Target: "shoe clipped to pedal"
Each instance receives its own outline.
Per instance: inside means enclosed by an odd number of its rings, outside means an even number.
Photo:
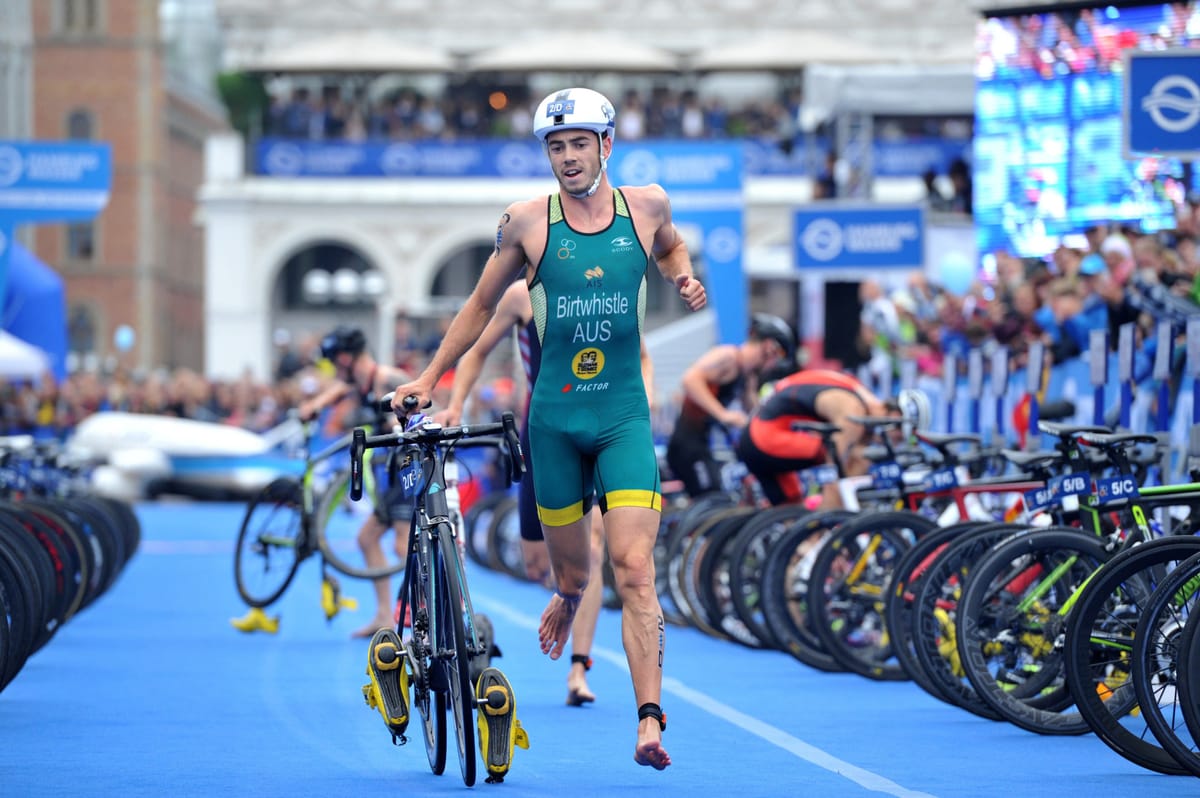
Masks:
[[[252,607],[244,616],[230,619],[230,624],[236,629],[245,633],[250,633],[261,631],[271,634],[279,633],[280,615],[268,616],[260,607]]]
[[[516,716],[515,697],[510,683],[499,669],[489,666],[480,675],[476,683],[477,711],[480,749],[488,774],[487,783],[501,783],[510,768],[515,747],[529,749],[529,738]]]
[[[409,721],[409,677],[406,667],[408,659],[405,649],[397,633],[388,627],[377,631],[371,639],[368,651],[368,660],[366,672],[371,681],[362,687],[363,696],[368,706],[378,710],[392,735],[394,743],[401,744],[407,741],[404,735]]]

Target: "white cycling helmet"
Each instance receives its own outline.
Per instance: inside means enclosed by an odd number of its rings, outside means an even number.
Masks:
[[[550,132],[561,129],[585,129],[594,132],[602,138],[607,135],[611,140],[615,134],[615,108],[603,94],[587,88],[569,88],[551,93],[539,103],[533,121],[533,133],[544,143]]]
[[[534,114],[533,133],[545,144],[548,135],[556,130],[582,129],[594,132],[602,143],[605,137],[612,141],[615,135],[615,109],[605,96],[593,90],[584,88],[569,88],[552,93],[540,102]],[[580,198],[591,196],[598,189],[601,177],[608,166],[601,148],[601,170],[590,189],[573,197]]]
[[[904,420],[910,424],[913,430],[929,430],[932,424],[932,407],[929,399],[925,392],[919,389],[902,389],[897,396],[896,403]]]

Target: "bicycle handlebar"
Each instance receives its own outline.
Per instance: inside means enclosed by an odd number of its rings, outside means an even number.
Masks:
[[[514,415],[510,410],[502,414],[501,421],[483,424],[446,426],[431,424],[409,430],[374,436],[368,436],[363,428],[357,428],[353,430],[350,448],[351,468],[350,498],[356,501],[361,499],[363,491],[363,468],[364,454],[367,449],[415,444],[434,445],[445,442],[499,435],[508,451],[509,470],[506,475],[510,484],[521,480],[526,470]],[[391,398],[380,399],[381,408],[386,400],[390,408]]]

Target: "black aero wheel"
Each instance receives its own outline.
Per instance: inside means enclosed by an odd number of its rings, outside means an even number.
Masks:
[[[1146,627],[1146,612],[1155,590],[1181,562],[1200,550],[1200,537],[1184,536],[1150,540],[1116,554],[1084,587],[1071,614],[1066,633],[1065,673],[1076,707],[1091,728],[1111,749],[1144,768],[1173,776],[1191,773],[1159,745],[1153,732],[1149,730],[1131,675],[1133,664],[1131,655],[1136,637],[1154,633]],[[1170,641],[1162,640],[1161,654],[1174,644]]]
[[[462,573],[452,530],[447,524],[438,528],[438,540],[441,553],[438,564],[444,589],[440,597],[441,610],[442,664],[445,670],[448,701],[455,724],[460,768],[465,785],[474,786],[476,774],[474,708],[474,691],[470,677],[470,659],[466,633],[467,625],[465,614],[468,610],[463,599]]]
[[[1102,539],[1077,529],[1052,527],[1018,534],[993,548],[969,571],[956,611],[956,642],[962,667],[976,693],[1003,718],[1031,732],[1059,735],[1083,734],[1091,730],[1087,722],[1077,711],[1069,711],[1074,704],[1066,680],[1062,649],[1055,643],[1066,630],[1067,615],[1077,600],[1076,592],[1110,556]]]
[[[303,527],[300,485],[294,479],[282,478],[269,483],[249,503],[237,539],[234,565],[236,586],[242,599],[252,607],[265,607],[277,600],[287,587],[296,572],[301,556]]]

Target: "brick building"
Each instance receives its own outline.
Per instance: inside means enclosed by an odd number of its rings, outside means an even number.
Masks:
[[[191,84],[168,68],[168,50],[161,33],[159,0],[48,0],[32,3],[33,55],[33,138],[44,140],[80,139],[110,142],[114,156],[110,204],[92,223],[40,226],[33,235],[35,253],[62,274],[66,287],[71,351],[87,360],[113,356],[113,331],[123,323],[136,331],[136,343],[122,364],[132,367],[174,366],[203,367],[204,241],[194,222],[196,192],[203,179],[203,141],[208,134],[225,128],[224,111],[208,86]]]

